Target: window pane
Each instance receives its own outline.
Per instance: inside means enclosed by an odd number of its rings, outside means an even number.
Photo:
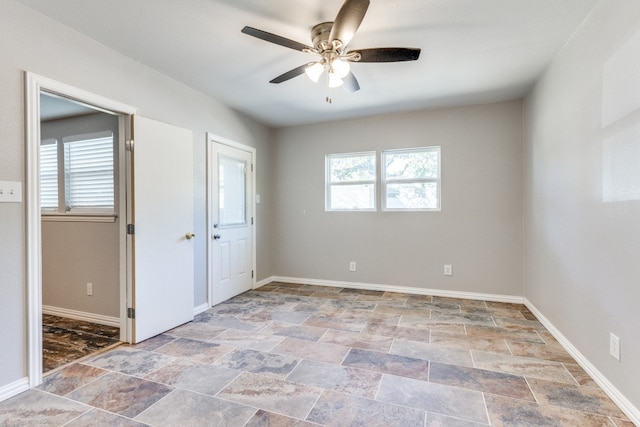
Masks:
[[[357,210],[358,209],[375,209],[375,186],[372,184],[362,184],[360,185],[337,185],[331,186],[330,205],[331,209]]]
[[[242,225],[246,224],[246,162],[220,156],[219,161],[219,225],[222,227],[227,226]]]
[[[330,183],[340,182],[361,181],[374,181],[376,177],[375,153],[363,153],[359,155],[329,156]]]
[[[433,182],[427,183],[391,183],[387,184],[386,205],[386,209],[439,209],[438,202],[437,183]]]
[[[57,145],[56,140],[45,140],[40,147],[40,179],[41,201],[41,208],[48,210],[56,210],[58,207],[58,168]]]
[[[76,208],[114,208],[114,175],[113,152],[113,136],[69,142],[64,142],[65,154],[65,188],[67,196],[67,211]]]
[[[437,151],[431,150],[417,150],[413,151],[410,150],[401,152],[385,152],[384,154],[387,179],[400,179],[438,178],[438,155]]]

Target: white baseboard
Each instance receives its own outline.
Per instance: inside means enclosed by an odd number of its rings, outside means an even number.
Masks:
[[[114,317],[78,311],[46,305],[42,305],[42,313],[52,315],[99,324],[109,326],[120,327],[120,320],[118,317]]]
[[[0,402],[8,399],[29,389],[29,381],[27,377],[20,379],[4,386],[0,387]]]
[[[275,276],[272,276],[267,278],[256,282],[256,284],[254,288],[255,289],[259,288],[272,282],[275,281]]]
[[[262,286],[271,282],[295,283],[313,285],[368,290],[375,290],[389,292],[396,292],[420,295],[431,295],[435,296],[499,302],[514,303],[523,304],[524,298],[520,296],[514,296],[491,294],[443,290],[391,285],[327,280],[278,276],[273,276],[268,279],[263,280]]]
[[[194,316],[195,316],[209,309],[210,307],[208,303],[204,303],[200,305],[195,307],[194,308]]]
[[[528,308],[554,337],[603,390],[629,418],[634,424],[640,426],[640,409],[634,406],[605,376],[575,347],[529,300],[525,298],[525,304]]]

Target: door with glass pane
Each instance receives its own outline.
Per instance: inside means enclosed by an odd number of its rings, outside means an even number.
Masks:
[[[220,143],[210,141],[209,176],[211,224],[210,235],[210,258],[211,304],[215,305],[232,297],[249,290],[253,287],[253,190],[252,152]]]

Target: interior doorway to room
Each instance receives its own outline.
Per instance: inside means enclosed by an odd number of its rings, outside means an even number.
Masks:
[[[105,320],[104,315],[118,327],[120,340],[135,344],[193,319],[194,259],[193,133],[189,130],[139,116],[136,108],[26,71],[26,148],[25,199],[26,221],[26,268],[28,323],[28,360],[29,388],[42,384],[43,373],[42,352],[43,301],[42,270],[43,241],[42,208],[41,180],[41,94],[51,95],[117,117],[117,157],[114,161],[114,206],[110,215],[100,210],[103,206],[80,207],[72,201],[59,203],[55,208],[65,221],[72,213],[83,223],[98,222],[97,217],[111,217],[110,221],[118,224],[117,245],[118,307],[116,312],[86,316],[91,320]],[[53,151],[62,152],[60,171],[71,174],[74,155],[82,157],[75,142],[90,139],[83,135],[65,140]],[[83,278],[74,292],[87,297],[96,296],[98,284]],[[67,177],[61,177],[67,184],[53,186],[67,197],[69,182]],[[72,308],[63,313],[78,315],[83,309]],[[59,200],[63,194],[56,194],[52,199]]]
[[[254,227],[255,195],[255,149],[247,146],[208,135],[208,165],[209,225],[210,235],[208,241],[208,247],[210,256],[208,265],[209,279],[210,305],[214,305],[253,288],[255,283],[255,231]]]
[[[39,170],[41,226],[42,292],[42,366],[45,373],[119,343],[121,324],[120,308],[121,296],[120,222],[124,217],[119,195],[125,191],[120,178],[121,117],[66,98],[40,91],[40,166]]]

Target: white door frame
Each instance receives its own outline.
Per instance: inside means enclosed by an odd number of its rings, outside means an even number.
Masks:
[[[206,235],[207,263],[207,302],[209,307],[212,307],[213,299],[214,275],[212,258],[213,254],[213,242],[211,237],[213,233],[214,215],[211,208],[211,203],[214,199],[214,190],[211,186],[211,173],[218,173],[217,164],[217,160],[212,158],[214,152],[215,154],[214,144],[221,144],[251,153],[253,169],[251,174],[252,178],[252,189],[250,205],[252,210],[253,227],[252,230],[252,269],[254,273],[252,279],[252,289],[255,289],[256,285],[257,272],[256,265],[256,235],[258,221],[256,217],[256,184],[257,166],[256,149],[247,145],[242,144],[226,138],[207,132],[206,159],[207,216],[207,231]]]
[[[137,108],[118,102],[30,72],[25,71],[25,119],[26,125],[25,168],[26,256],[27,309],[27,342],[29,387],[33,388],[42,383],[43,374],[42,355],[42,240],[41,224],[39,170],[40,136],[40,92],[43,91],[81,102],[99,110],[126,116],[138,113]],[[126,211],[126,194],[120,191],[120,289],[120,325],[127,325],[126,312],[127,303],[126,280],[126,246],[125,242],[126,228],[126,215],[121,214]],[[120,172],[120,187],[124,188],[126,181],[125,176],[125,154],[122,148],[119,152]],[[121,340],[129,340],[129,327],[121,328]],[[125,136],[123,120],[120,120],[121,140]]]

